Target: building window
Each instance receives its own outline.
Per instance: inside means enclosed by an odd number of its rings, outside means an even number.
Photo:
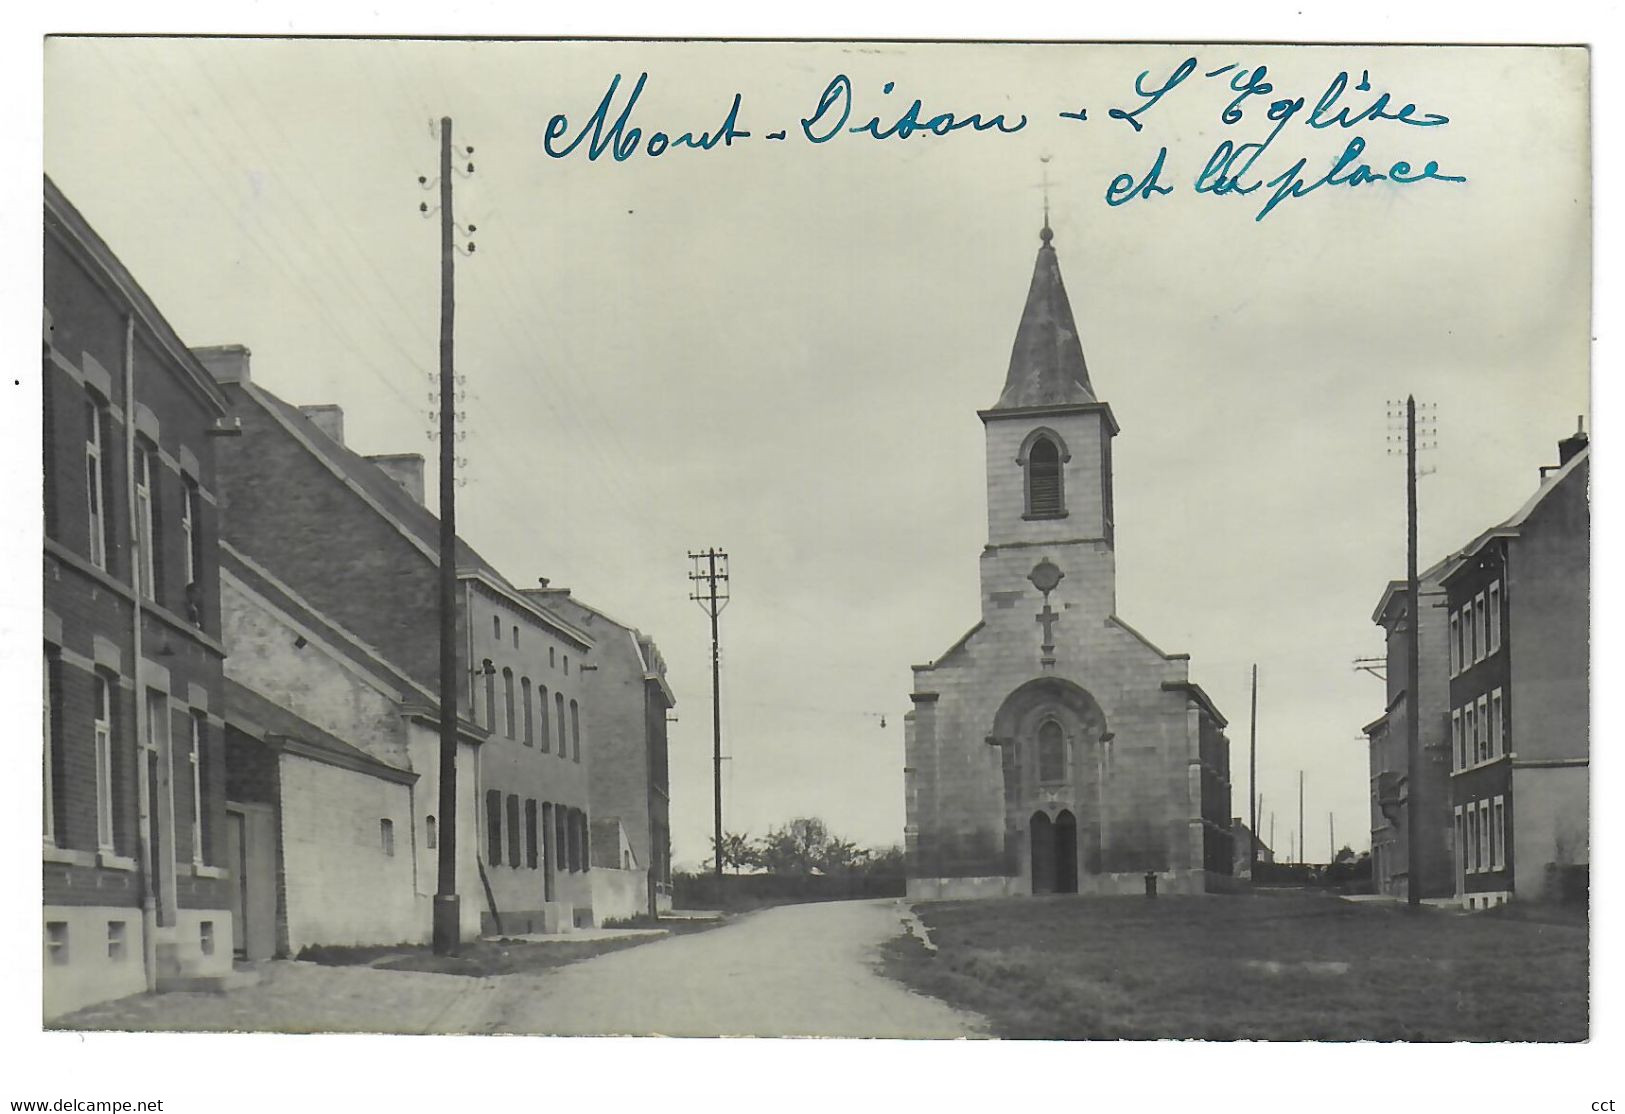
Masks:
[[[1505,804],[1504,797],[1498,796],[1493,799],[1491,815],[1491,869],[1500,870],[1504,869],[1506,864],[1505,847],[1506,830],[1505,825]]]
[[[565,675],[569,675],[569,659],[567,653],[562,656],[562,670]]]
[[[197,628],[203,628],[203,537],[201,521],[201,498],[198,486],[189,476],[184,481],[181,511],[181,524],[185,561],[185,600],[188,620]]]
[[[1485,761],[1493,756],[1491,741],[1492,727],[1488,712],[1488,697],[1481,695],[1477,700],[1478,742],[1478,761]]]
[[[215,923],[211,920],[204,920],[199,923],[199,944],[201,953],[206,956],[212,956],[215,952]]]
[[[426,849],[437,849],[437,823],[434,815],[427,815],[425,822]]]
[[[1499,581],[1494,581],[1488,588],[1488,608],[1487,612],[1488,626],[1488,652],[1493,653],[1499,650],[1501,642],[1501,610],[1500,587]]]
[[[537,869],[539,862],[538,817],[537,800],[527,798],[524,804],[525,836],[525,861],[528,869]]]
[[[1451,726],[1453,745],[1454,768],[1458,770],[1463,769],[1469,764],[1467,760],[1462,710],[1458,708],[1451,712]]]
[[[557,736],[558,750],[561,758],[568,758],[566,735],[566,725],[564,699],[562,693],[555,693],[554,702],[554,707],[557,726]]]
[[[395,853],[394,828],[392,819],[382,818],[379,822],[380,841],[383,854],[387,857],[393,857]]]
[[[60,655],[56,648],[46,645],[43,659],[42,711],[43,737],[43,775],[42,824],[44,841],[59,846],[64,845],[64,822],[67,813],[58,800],[58,794],[65,790],[67,783],[65,772],[65,744],[63,729]]]
[[[1467,824],[1467,873],[1476,873],[1479,869],[1478,842],[1478,812],[1475,804],[1468,804],[1465,813]]]
[[[516,738],[515,678],[512,669],[506,667],[502,670],[504,691],[504,716],[505,734],[510,739]]]
[[[556,647],[549,646],[548,650],[549,662],[549,668],[556,668]]]
[[[1038,780],[1042,783],[1056,783],[1065,780],[1065,747],[1063,733],[1059,724],[1053,720],[1046,720],[1039,728],[1037,740],[1037,756]]]
[[[1458,874],[1465,874],[1467,870],[1467,847],[1465,823],[1463,809],[1460,805],[1454,807],[1454,847],[1457,870]],[[1458,889],[1461,882],[1458,877]]]
[[[126,957],[127,925],[126,921],[109,921],[107,925],[107,955],[110,961],[121,962]]]
[[[1507,753],[1505,734],[1505,729],[1502,690],[1498,688],[1491,691],[1488,705],[1491,736],[1490,751],[1492,757],[1499,757]]]
[[[548,690],[546,686],[538,686],[538,710],[540,721],[540,730],[539,734],[541,750],[545,753],[551,750],[549,706],[548,701]]]
[[[508,865],[519,868],[521,852],[520,801],[517,795],[509,794],[506,799],[506,809],[508,829]]]
[[[590,827],[587,814],[583,811],[577,813],[580,832],[580,853],[581,869],[589,872],[591,868],[590,843]]]
[[[573,698],[570,702],[570,718],[573,758],[575,762],[579,763],[581,759],[581,735],[579,710],[577,702]]]
[[[496,729],[496,695],[495,682],[496,672],[493,662],[489,659],[484,659],[482,669],[485,680],[485,697],[487,718],[486,727],[493,733]]]
[[[191,784],[191,841],[192,861],[196,866],[207,862],[204,845],[204,830],[203,802],[205,798],[204,736],[205,722],[201,713],[193,712],[189,719],[188,761]]]
[[[107,413],[104,405],[93,394],[86,402],[86,482],[89,534],[89,558],[96,567],[105,570],[107,566],[107,531],[105,493],[106,489],[107,462],[104,453],[106,442]]]
[[[557,805],[554,810],[554,827],[553,832],[556,851],[555,857],[557,869],[563,871],[568,870],[568,854],[567,817],[568,809],[562,805]]]
[[[486,792],[486,861],[491,866],[502,865],[502,796],[499,790],[492,789]]]
[[[1468,704],[1463,711],[1467,753],[1468,757],[1466,764],[1470,765],[1478,762],[1478,728],[1475,708],[1472,704]]]
[[[48,961],[52,966],[67,966],[69,962],[69,934],[68,923],[61,921],[46,922],[46,942]]]
[[[113,754],[113,684],[105,674],[98,672],[94,679],[93,712],[98,848],[111,853],[114,848]]]
[[[1049,436],[1040,436],[1033,441],[1026,454],[1026,473],[1027,515],[1031,517],[1057,517],[1065,514],[1061,452]]]
[[[514,648],[518,648],[520,643],[520,632],[517,624],[512,627],[512,641]]]
[[[493,615],[492,619],[493,625],[493,639],[500,641],[502,634],[502,624],[500,615]]]
[[[526,745],[534,746],[534,723],[531,696],[531,680],[527,677],[521,677],[520,682],[520,696],[523,707],[523,740]]]
[[[1461,671],[1461,636],[1462,632],[1461,615],[1459,610],[1452,610],[1449,616],[1449,649],[1450,675],[1455,676]]]
[[[1475,647],[1474,662],[1482,660],[1488,654],[1489,632],[1489,619],[1485,593],[1479,593],[1475,600],[1474,612],[1475,618]]]
[[[581,853],[579,811],[574,809],[569,809],[567,816],[566,837],[568,841],[568,851],[569,869],[572,873],[580,871],[581,866]]]
[[[158,524],[158,502],[155,481],[158,473],[156,449],[148,441],[138,440],[135,456],[135,516],[137,575],[138,590],[143,597],[159,602],[158,590],[161,579],[157,552]]]
[[[539,859],[543,869],[544,901],[555,901],[553,870],[549,868],[553,860],[549,848],[557,843],[554,833],[554,806],[549,802],[541,803],[539,831]]]
[[[1477,803],[1477,813],[1479,818],[1478,835],[1478,860],[1481,872],[1491,870],[1490,847],[1490,827],[1489,823],[1490,801],[1482,800]]]

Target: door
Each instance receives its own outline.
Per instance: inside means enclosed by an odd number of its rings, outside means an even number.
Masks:
[[[1040,811],[1033,814],[1029,827],[1029,835],[1031,866],[1031,893],[1044,894],[1055,892],[1056,872],[1054,826],[1047,815]]]
[[[1055,893],[1076,893],[1078,889],[1077,821],[1070,811],[1063,810],[1056,819],[1054,826],[1055,854]]]
[[[277,951],[276,834],[276,816],[271,806],[263,804],[230,803],[227,812],[227,861],[235,876],[232,890],[234,947],[246,960],[270,959]]]

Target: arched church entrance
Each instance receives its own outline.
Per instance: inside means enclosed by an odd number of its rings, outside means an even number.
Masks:
[[[1042,810],[1034,813],[1029,824],[1029,838],[1032,893],[1039,894],[1078,892],[1077,826],[1075,816],[1068,810],[1063,810],[1053,822]]]

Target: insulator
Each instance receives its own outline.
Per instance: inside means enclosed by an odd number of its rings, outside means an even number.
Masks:
[[[465,153],[468,155],[472,155],[475,150],[473,146],[467,146],[465,149]]]

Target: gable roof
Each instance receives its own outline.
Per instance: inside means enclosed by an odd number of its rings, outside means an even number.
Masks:
[[[1519,536],[1526,522],[1557,488],[1589,462],[1589,446],[1580,449],[1563,465],[1544,475],[1536,490],[1513,515],[1479,534],[1458,552],[1453,554],[1440,564],[1448,565],[1438,579],[1445,584],[1466,567],[1477,554],[1494,538]]]

